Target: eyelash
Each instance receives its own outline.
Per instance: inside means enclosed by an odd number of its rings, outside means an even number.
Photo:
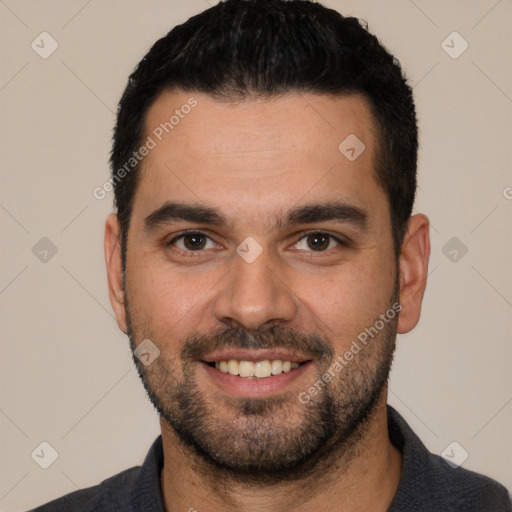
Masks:
[[[315,230],[311,230],[313,231],[304,232],[299,239],[294,245],[298,244],[302,240],[308,236],[313,235],[321,235],[326,236],[332,240],[338,243],[338,245],[344,247],[348,247],[349,243],[327,232]],[[174,245],[177,241],[182,239],[186,236],[197,235],[203,236],[207,238],[212,241],[211,237],[205,233],[200,231],[186,231],[175,237],[165,245],[168,247]],[[192,255],[195,253],[200,253],[205,251],[205,249],[200,249],[195,251],[191,250],[186,250],[175,248],[179,253],[188,255]],[[321,251],[315,251],[311,250],[302,252],[321,253],[326,253],[332,250],[332,248]]]

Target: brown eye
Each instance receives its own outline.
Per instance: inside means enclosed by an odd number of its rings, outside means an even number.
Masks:
[[[204,248],[206,244],[206,237],[201,234],[188,234],[183,236],[184,245],[187,249],[192,250],[196,250]]]
[[[326,252],[327,250],[340,245],[344,245],[342,241],[328,233],[320,232],[310,232],[302,237],[295,245],[296,248],[308,252]]]
[[[330,240],[330,236],[320,233],[316,234],[311,234],[307,236],[308,240],[308,246],[312,249],[316,251],[321,251],[325,250],[329,246]]]
[[[179,251],[184,252],[200,252],[204,249],[215,248],[216,244],[206,234],[199,232],[187,232],[180,235],[176,237],[167,244],[169,246],[175,246]],[[211,244],[208,248],[207,246],[209,242]]]

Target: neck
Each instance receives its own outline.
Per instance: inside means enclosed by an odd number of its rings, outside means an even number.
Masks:
[[[184,448],[169,425],[161,421],[164,452],[164,466],[161,476],[162,493],[166,511],[204,509],[206,504],[209,511],[286,512],[299,509],[306,512],[312,511],[342,510],[348,512],[387,511],[399,484],[401,469],[401,454],[390,442],[388,434],[386,408],[386,389],[371,415],[354,442],[330,454],[324,464],[318,464],[310,474],[299,481],[288,479],[264,485],[238,481],[219,470],[210,466],[188,448]]]

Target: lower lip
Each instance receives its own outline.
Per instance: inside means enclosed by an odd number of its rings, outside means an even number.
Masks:
[[[240,397],[249,398],[264,397],[281,392],[285,391],[303,375],[313,363],[309,361],[288,372],[284,372],[278,375],[264,378],[256,378],[250,379],[232,375],[228,373],[224,373],[202,362],[200,366],[221,390],[231,395]]]

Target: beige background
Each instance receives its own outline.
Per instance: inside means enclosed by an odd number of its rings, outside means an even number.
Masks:
[[[0,421],[1,438],[0,511],[20,511],[79,488],[90,486],[125,468],[141,463],[151,442],[160,433],[156,415],[147,400],[132,363],[126,338],[116,327],[108,299],[102,250],[103,222],[111,207],[112,193],[100,202],[91,193],[109,177],[107,162],[115,109],[130,72],[154,41],[178,23],[209,6],[205,0],[172,1],[54,0],[0,0],[2,46],[0,79],[2,182],[0,197],[0,221],[3,234],[0,287],[2,338]],[[470,454],[462,466],[493,476],[512,490],[512,384],[512,270],[512,167],[511,0],[468,0],[330,0],[324,4],[368,20],[370,28],[400,60],[414,86],[421,129],[420,184],[416,209],[428,214],[432,222],[432,252],[429,281],[421,324],[410,334],[401,337],[391,381],[390,401],[406,418],[432,452],[440,453],[455,440]],[[30,455],[45,440],[58,452],[58,459],[46,470],[38,466]],[[44,30],[58,42],[58,50],[44,60],[30,46]],[[467,50],[454,60],[440,44],[455,30],[470,44]],[[468,248],[466,254],[453,263],[443,252],[444,245],[455,236]],[[59,251],[43,263],[31,249],[43,237],[50,239]],[[448,40],[454,51],[461,48],[462,40]]]

